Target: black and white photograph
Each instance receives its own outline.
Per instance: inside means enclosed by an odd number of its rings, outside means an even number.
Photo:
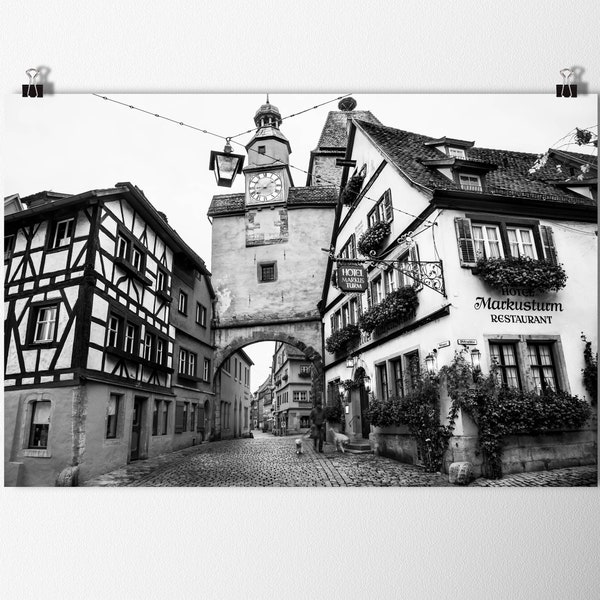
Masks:
[[[265,94],[66,94],[34,102],[15,96],[7,99],[4,238],[5,310],[4,486],[203,487],[440,487],[597,486],[597,98],[592,94],[571,103],[552,95]]]

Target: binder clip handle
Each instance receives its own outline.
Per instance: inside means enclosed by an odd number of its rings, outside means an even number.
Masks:
[[[572,97],[574,98],[577,97],[577,85],[569,83],[571,79],[574,75],[574,72],[568,68],[564,68],[559,72],[563,79],[563,84],[556,84],[556,97],[563,97],[567,98]]]
[[[25,72],[29,79],[29,83],[22,86],[22,96],[35,98],[36,97],[43,97],[43,85],[34,83],[36,79],[40,73],[39,69],[31,68],[25,71]]]

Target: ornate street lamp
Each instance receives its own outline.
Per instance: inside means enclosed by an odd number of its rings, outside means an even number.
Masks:
[[[352,357],[348,357],[346,361],[346,367],[350,369],[354,368],[354,358]]]
[[[428,354],[425,359],[426,367],[427,371],[429,375],[434,375],[436,371],[436,358],[437,350],[433,350],[433,352]]]
[[[473,370],[475,373],[479,373],[481,370],[481,365],[480,363],[481,355],[480,351],[476,348],[471,349],[471,359]]]
[[[211,151],[209,169],[214,171],[218,186],[231,187],[237,174],[242,172],[244,160],[244,156],[233,153],[230,143],[230,138],[227,138],[223,152]]]
[[[371,380],[369,376],[367,375],[366,374],[363,378],[363,384],[365,388],[366,391],[369,392],[371,391]]]

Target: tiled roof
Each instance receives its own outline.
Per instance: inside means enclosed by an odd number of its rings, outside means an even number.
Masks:
[[[365,122],[380,124],[380,122],[374,117],[370,111],[331,111],[328,115],[317,146],[317,150],[336,148],[344,150],[346,148],[348,135],[347,128],[348,118],[360,119]]]
[[[338,198],[339,191],[336,187],[318,186],[311,186],[307,187],[293,187],[289,189],[287,206],[310,205],[335,206]],[[245,211],[244,210],[244,193],[214,196],[208,211],[208,216],[221,216]]]
[[[288,205],[313,204],[329,205],[334,206],[337,202],[339,192],[338,188],[331,186],[310,186],[306,187],[294,187],[290,188],[288,196]]]
[[[466,159],[494,164],[498,167],[485,175],[486,191],[496,194],[515,196],[542,197],[551,197],[555,201],[575,204],[596,205],[596,201],[570,192],[553,184],[561,175],[565,179],[570,176],[571,170],[570,158],[590,161],[588,155],[564,152],[558,153],[550,153],[546,165],[531,175],[530,170],[538,158],[536,154],[474,147],[466,149]],[[436,139],[430,137],[363,121],[358,121],[358,125],[390,159],[394,165],[414,182],[431,189],[460,190],[459,186],[440,173],[435,168],[424,165],[422,161],[439,159],[445,156],[441,151],[423,144]],[[591,179],[597,176],[597,166],[587,176]]]
[[[218,195],[213,197],[207,214],[210,216],[223,215],[244,210],[244,193],[236,193],[238,194]]]

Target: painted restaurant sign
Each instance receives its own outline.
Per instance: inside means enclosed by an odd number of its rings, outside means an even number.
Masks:
[[[563,306],[561,302],[540,301],[533,298],[534,292],[518,288],[502,288],[502,293],[505,297],[501,299],[495,299],[491,297],[477,296],[474,305],[475,310],[491,310],[490,318],[492,323],[532,323],[551,324],[553,315],[540,313],[546,313],[563,312]],[[514,314],[515,312],[525,314]]]

